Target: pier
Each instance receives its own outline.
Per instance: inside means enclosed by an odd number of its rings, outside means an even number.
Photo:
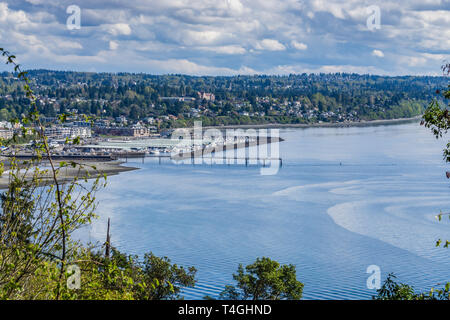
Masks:
[[[259,162],[265,168],[267,163],[278,162],[280,168],[283,166],[283,161],[281,157],[240,157],[236,156],[232,157],[225,154],[217,157],[210,153],[209,155],[203,154],[200,156],[181,157],[175,157],[171,155],[152,155],[146,154],[145,156],[117,157],[116,160],[119,159],[125,160],[125,162],[128,162],[128,159],[142,159],[142,163],[145,163],[146,158],[158,159],[159,164],[161,164],[163,159],[165,159],[177,162],[182,162],[193,165],[200,164],[224,164],[228,165],[235,164],[241,164],[246,166],[253,165],[258,165]]]

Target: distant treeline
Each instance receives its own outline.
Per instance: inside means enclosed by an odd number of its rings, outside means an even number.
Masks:
[[[215,76],[157,75],[122,73],[100,73],[33,70],[28,73],[38,98],[38,107],[45,116],[52,116],[75,109],[80,113],[109,117],[125,116],[132,120],[172,115],[170,126],[181,126],[192,121],[192,110],[200,110],[200,116],[208,125],[279,122],[284,123],[308,123],[320,121],[367,120],[400,118],[415,116],[422,113],[432,98],[436,97],[435,90],[446,85],[445,77],[419,76],[403,76],[393,77],[339,73],[331,74],[302,74],[283,76],[256,75],[252,76]],[[17,117],[28,110],[29,102],[21,86],[12,73],[2,72],[0,76],[0,120],[6,120]],[[163,101],[160,97],[187,97],[197,97],[196,101]],[[198,92],[214,93],[215,100],[198,99]]]

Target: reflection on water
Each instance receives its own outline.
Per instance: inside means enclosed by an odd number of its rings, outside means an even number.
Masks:
[[[433,215],[450,208],[449,185],[444,174],[446,168],[441,158],[443,143],[435,140],[427,130],[417,124],[391,126],[339,128],[285,129],[279,133],[286,141],[281,144],[280,156],[283,160],[283,166],[275,176],[261,176],[258,166],[199,164],[175,164],[167,160],[146,159],[143,165],[140,160],[129,164],[143,169],[110,177],[108,187],[98,195],[100,219],[82,237],[104,242],[107,218],[112,217],[112,243],[125,252],[140,254],[150,251],[170,257],[172,261],[185,266],[194,265],[198,270],[198,285],[185,290],[185,298],[201,298],[206,295],[216,296],[226,284],[230,283],[239,263],[247,264],[262,256],[268,256],[282,263],[291,263],[297,266],[298,278],[305,283],[304,297],[310,299],[368,299],[376,292],[366,288],[366,268],[373,264],[380,266],[383,279],[390,272],[395,272],[401,281],[413,284],[418,289],[426,289],[435,284],[450,279],[447,250],[433,247],[437,238],[450,238],[449,222],[437,222]]]

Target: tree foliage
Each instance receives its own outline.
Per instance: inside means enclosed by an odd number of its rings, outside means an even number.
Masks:
[[[168,258],[159,258],[149,252],[142,261],[137,257],[127,256],[114,249],[111,257],[107,254],[103,255],[98,245],[92,246],[83,245],[72,238],[73,232],[91,223],[95,216],[96,202],[95,193],[106,184],[106,176],[96,170],[95,166],[91,166],[95,174],[90,174],[85,163],[54,161],[41,121],[36,98],[31,88],[31,83],[27,75],[15,61],[15,56],[0,47],[0,51],[8,64],[12,64],[19,80],[24,83],[23,90],[30,104],[29,110],[19,119],[13,119],[12,123],[23,123],[22,138],[32,135],[34,141],[33,146],[34,155],[31,160],[21,161],[15,156],[16,152],[14,144],[9,147],[13,149],[11,158],[1,163],[0,175],[7,175],[9,183],[7,189],[0,194],[1,207],[0,218],[0,299],[174,299],[180,297],[181,287],[195,285],[195,268],[184,269],[170,262]],[[81,285],[79,289],[70,288],[67,283],[73,275],[70,270],[74,264],[81,269]],[[75,177],[70,179],[64,178],[64,171],[69,168],[76,171]],[[80,139],[75,138],[66,142],[76,144]],[[110,248],[109,237],[104,246]],[[64,113],[59,120],[64,121]],[[0,141],[4,145],[7,141]]]
[[[240,299],[247,300],[278,300],[282,299],[295,300],[301,299],[304,285],[296,279],[296,269],[294,265],[280,265],[278,262],[266,257],[261,258],[257,258],[253,264],[248,265],[244,268],[242,264],[239,265],[237,273],[232,276],[237,283],[235,286],[227,285],[220,296],[223,299],[236,300]]]
[[[313,123],[319,121],[340,121],[336,115],[328,117],[321,115],[308,118],[308,112],[316,110],[320,113],[331,112],[341,115],[351,115],[363,120],[405,118],[422,114],[433,94],[434,89],[440,87],[444,80],[440,77],[416,77],[412,76],[392,77],[343,73],[327,74],[300,74],[285,76],[273,76],[265,75],[222,77],[175,75],[168,75],[91,73],[43,70],[34,70],[29,72],[32,83],[37,84],[35,93],[39,96],[37,107],[41,114],[50,117],[75,109],[80,113],[96,116],[116,117],[122,115],[134,121],[143,119],[150,116],[155,117],[173,115],[179,118],[180,122],[165,122],[164,125],[182,125],[183,120],[191,121],[188,115],[190,108],[206,107],[210,112],[202,115],[215,125],[226,124],[245,124],[278,122],[283,123]],[[23,90],[16,82],[12,73],[0,73],[0,120],[7,120],[16,117],[28,109],[30,101],[23,97]],[[215,101],[200,99],[192,101],[163,100],[164,97],[197,97],[199,92],[209,92],[215,95]],[[245,117],[242,112],[247,112],[254,115]],[[292,104],[286,107],[284,102]],[[222,117],[216,124],[217,117]],[[298,117],[300,111],[304,116]]]
[[[424,113],[423,118],[421,124],[430,129],[436,138],[442,138],[448,131],[450,127],[450,117],[449,110],[450,104],[446,105],[442,105],[439,101],[440,100],[434,99]],[[445,100],[450,100],[450,84],[448,84],[447,89],[442,91],[438,90],[437,89],[437,93],[441,95]],[[450,140],[444,150],[444,159],[446,162],[450,162]],[[449,75],[450,73],[450,63],[446,63],[442,68],[444,74]]]
[[[408,284],[400,283],[396,281],[396,277],[392,272],[384,282],[381,288],[377,290],[377,296],[374,296],[373,299],[378,300],[448,300],[450,291],[450,283],[448,283],[441,289],[433,289],[428,292],[424,293],[419,293],[415,292],[414,288]]]

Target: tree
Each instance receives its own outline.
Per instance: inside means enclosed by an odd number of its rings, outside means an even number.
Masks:
[[[20,119],[12,120],[24,124],[22,135],[27,136],[30,132],[37,137],[33,148],[34,155],[31,160],[23,161],[16,159],[14,151],[7,164],[9,181],[8,189],[1,194],[0,233],[0,297],[7,299],[23,297],[24,289],[35,283],[35,275],[43,265],[47,263],[53,266],[55,288],[48,297],[60,300],[63,289],[68,263],[77,247],[71,239],[71,234],[91,221],[96,206],[94,194],[102,185],[99,180],[104,176],[97,172],[94,182],[87,186],[84,182],[91,178],[84,168],[84,164],[73,162],[54,162],[36,104],[36,98],[30,87],[30,81],[26,74],[15,61],[15,56],[0,48],[3,57],[7,58],[7,64],[12,64],[18,78],[24,82],[24,91],[30,102],[29,112]],[[74,179],[65,182],[62,173],[68,166],[78,171]],[[44,160],[49,162],[49,169],[42,169]],[[75,137],[70,143],[77,143]]]
[[[450,103],[446,106],[442,106],[436,98],[430,104],[423,116],[421,124],[430,129],[437,139],[442,138],[444,134],[446,134],[450,128],[450,115],[449,111]],[[450,141],[448,141],[446,147],[443,151],[443,157],[446,162],[450,162]],[[438,89],[436,93],[441,95],[446,100],[450,99],[450,83],[449,83],[446,90],[442,92]],[[448,76],[450,73],[450,63],[447,63],[442,66],[443,73]],[[450,216],[450,213],[441,213],[437,215],[438,221],[444,216]],[[444,247],[447,248],[450,244],[450,240],[445,240]],[[439,246],[444,242],[440,239],[436,241],[436,246]],[[450,178],[450,173],[446,172],[447,178]]]
[[[221,299],[239,300],[237,299],[248,300],[250,299],[255,300],[278,300],[283,299],[294,300],[301,299],[304,285],[296,279],[296,269],[294,265],[280,265],[278,262],[266,257],[261,258],[257,258],[253,264],[248,265],[244,268],[241,263],[238,268],[237,274],[233,274],[233,278],[237,282],[236,286],[228,285],[220,295]]]
[[[95,251],[93,247],[86,247],[70,238],[74,231],[90,223],[95,216],[95,192],[106,184],[101,182],[107,176],[97,171],[95,167],[72,161],[68,163],[62,161],[58,163],[53,160],[36,105],[36,99],[30,87],[30,82],[27,76],[15,62],[15,56],[0,48],[0,52],[7,60],[7,64],[13,64],[18,78],[25,82],[24,89],[30,102],[30,111],[21,119],[14,119],[16,123],[20,121],[24,126],[22,135],[27,136],[30,131],[37,139],[32,143],[34,155],[30,161],[19,161],[15,156],[14,145],[12,156],[6,164],[8,170],[9,186],[0,196],[1,205],[0,220],[0,299],[178,299],[182,286],[193,286],[195,282],[194,278],[196,270],[192,267],[187,270],[172,264],[168,258],[158,258],[151,253],[145,256],[143,261],[139,261],[137,257],[127,256],[114,249],[112,258]],[[73,264],[83,270],[82,287],[76,290],[70,290],[66,284],[70,276],[68,267]],[[61,175],[66,170],[75,170],[75,177],[70,180]],[[0,167],[0,175],[4,173],[5,163],[1,162]],[[66,142],[77,144],[80,138],[77,137]],[[60,122],[65,121],[66,115],[61,115]],[[105,245],[110,246],[109,237]],[[84,169],[91,167],[91,172]],[[89,184],[87,179],[94,179]]]
[[[85,299],[89,300],[93,299],[148,300],[163,300],[180,299],[181,287],[192,287],[195,283],[195,276],[196,270],[192,267],[187,270],[174,264],[171,264],[169,259],[165,257],[161,258],[149,253],[145,255],[143,261],[136,256],[129,255],[122,253],[113,247],[111,257],[107,257],[100,251],[94,252],[91,250],[82,248],[78,251],[76,261],[83,273],[82,283],[79,290],[74,294],[66,290],[66,294],[65,298]]]
[[[450,291],[450,283],[448,283],[441,289],[432,289],[428,292],[422,293],[416,293],[413,287],[407,284],[401,283],[396,282],[396,276],[392,273],[390,273],[380,289],[377,290],[377,296],[372,297],[375,300],[448,300]]]
[[[155,284],[151,287],[147,287],[140,286],[141,290],[137,292],[136,298],[140,300],[154,300],[179,299],[180,295],[181,287],[193,287],[195,284],[195,278],[196,270],[193,266],[187,270],[174,264],[166,257],[157,257],[151,252],[144,255],[144,260],[142,264],[142,281],[147,284]]]
[[[414,293],[413,287],[402,283],[398,283],[393,279],[397,279],[395,275],[390,273],[380,289],[377,290],[377,296],[374,297],[375,300],[414,300],[419,297]]]
[[[447,133],[450,127],[450,116],[448,108],[450,105],[446,106],[442,106],[436,98],[426,110],[423,116],[421,124],[430,129],[437,139],[442,138],[443,134]],[[450,162],[450,140],[444,150],[444,159],[446,162]],[[441,93],[441,91],[437,90],[437,94],[442,94],[443,99],[450,99],[450,82],[446,90]],[[450,73],[450,63],[446,63],[442,68],[444,74],[448,76]]]

